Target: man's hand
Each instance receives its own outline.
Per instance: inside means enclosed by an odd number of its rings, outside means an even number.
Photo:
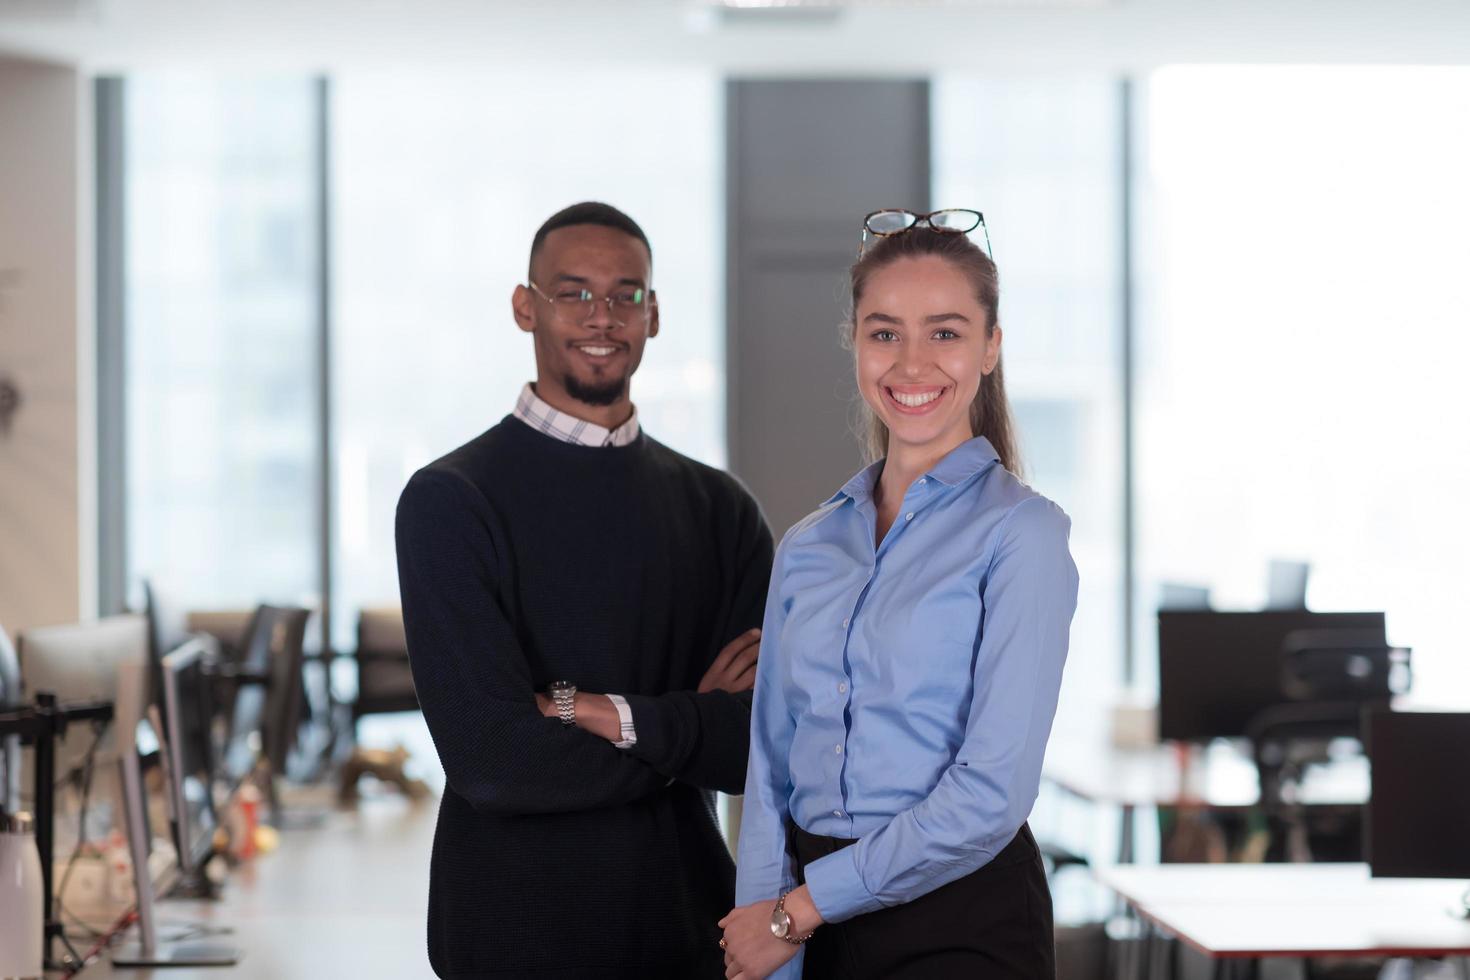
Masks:
[[[698,685],[697,693],[707,693],[714,690],[723,690],[733,694],[752,689],[755,679],[755,670],[759,654],[761,632],[758,627],[739,635],[722,649]]]

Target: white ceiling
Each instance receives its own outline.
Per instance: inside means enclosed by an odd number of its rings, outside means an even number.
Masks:
[[[0,0],[0,51],[58,61],[101,72],[156,66],[313,70],[522,64],[529,71],[590,71],[607,64],[703,65],[738,74],[910,74],[958,68],[986,71],[1128,70],[1178,62],[1371,63],[1470,64],[1470,0],[952,0],[948,2],[844,0],[835,14],[770,10],[750,14],[721,12],[694,0],[122,0]]]

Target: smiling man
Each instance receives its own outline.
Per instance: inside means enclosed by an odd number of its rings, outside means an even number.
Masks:
[[[548,218],[533,240],[528,281],[512,297],[515,321],[533,337],[538,378],[522,390],[513,415],[413,476],[398,503],[397,546],[404,617],[416,689],[447,776],[430,869],[429,956],[439,977],[723,977],[717,922],[733,902],[734,869],[716,823],[712,790],[738,793],[743,786],[760,622],[772,559],[772,538],[756,503],[733,477],[677,454],[642,431],[629,389],[646,344],[660,329],[649,242],[637,223],[606,204],[583,203]]]

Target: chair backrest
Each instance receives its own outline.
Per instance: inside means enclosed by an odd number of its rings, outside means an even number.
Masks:
[[[241,661],[245,644],[257,610],[246,609],[189,610],[186,619],[186,626],[190,633],[203,633],[215,637],[219,644],[222,657],[226,663],[237,664]]]
[[[1371,630],[1299,630],[1288,633],[1283,639],[1282,690],[1293,701],[1353,701],[1376,702],[1387,701],[1395,692],[1396,665],[1408,666],[1408,649],[1390,647],[1383,642],[1382,636]]]
[[[406,634],[401,607],[383,607],[365,608],[360,611],[358,627],[358,647],[360,651],[379,653],[407,652]]]
[[[359,614],[357,659],[358,677],[358,692],[352,707],[354,720],[366,714],[418,710],[418,704],[407,647],[406,635],[400,606],[364,608]]]

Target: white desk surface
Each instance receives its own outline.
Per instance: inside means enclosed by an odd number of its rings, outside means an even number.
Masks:
[[[1454,917],[1449,910],[1459,904],[1470,882],[1427,879],[1372,879],[1365,864],[1181,864],[1149,866],[1119,866],[1097,869],[1095,875],[1145,917],[1205,955],[1215,958],[1349,956],[1431,956],[1470,955],[1470,921]]]
[[[1128,807],[1194,805],[1212,809],[1247,809],[1259,802],[1258,778],[1253,760],[1229,743],[1216,743],[1208,747],[1190,749],[1168,744],[1142,749],[1119,749],[1103,740],[1055,739],[1048,748],[1042,776],[1066,791],[1088,801]],[[1367,759],[1359,756],[1309,768],[1297,799],[1309,805],[1360,805],[1368,800],[1370,781]]]
[[[439,800],[411,801],[385,795],[366,799],[350,812],[334,812],[322,827],[282,831],[280,851],[262,856],[231,874],[220,901],[166,900],[156,910],[165,933],[191,923],[226,927],[234,931],[204,941],[235,946],[244,954],[237,967],[129,969],[113,966],[105,956],[79,974],[80,980],[319,980],[324,977],[348,977],[359,980],[431,976],[425,941],[429,857]]]

